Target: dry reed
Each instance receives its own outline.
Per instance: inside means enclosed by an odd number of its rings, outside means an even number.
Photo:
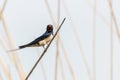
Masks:
[[[113,19],[115,24],[116,24],[116,29],[118,27],[116,21],[113,10],[112,9],[112,0],[109,0],[109,4],[111,12],[110,15],[111,15],[110,18],[110,80],[114,80],[113,76],[114,74],[113,75],[114,71],[113,72],[114,67],[113,69],[114,61],[113,56],[114,58],[113,49],[113,25],[112,27],[113,23]],[[118,31],[117,29],[117,34],[119,34]],[[120,37],[119,35],[118,37]]]
[[[44,80],[47,80],[47,78],[44,66],[43,67],[42,61],[40,65],[42,71]],[[36,49],[38,58],[39,57],[39,53],[38,55],[39,51],[40,50]]]
[[[15,47],[14,44],[13,38],[12,38],[9,30],[7,26],[6,22],[4,18],[3,12],[5,9],[6,3],[7,5],[7,0],[5,0],[2,8],[0,12],[0,18],[2,22],[4,30],[5,33],[10,44],[7,45],[10,45],[12,48]],[[19,64],[21,63],[18,64],[17,62],[17,58],[18,60],[17,56],[13,56],[9,55],[10,59],[11,58],[15,65],[17,69],[19,68],[19,72],[21,79],[21,80],[25,79],[23,78],[24,74],[23,69],[19,67],[21,67]],[[3,42],[1,42],[3,46],[5,49],[6,51],[5,41],[4,43],[2,39],[0,40]],[[22,70],[22,74],[21,72]]]
[[[68,67],[69,67],[72,78],[72,80],[76,80],[76,78],[74,72],[72,68],[72,64],[71,64],[66,51],[64,45],[63,40],[62,42],[61,38],[59,38],[61,46],[62,46],[62,49],[64,53],[65,60],[67,61]]]
[[[117,33],[119,40],[120,38],[119,28],[117,27],[119,27],[117,21],[114,10],[112,4],[112,0],[108,0],[109,5],[110,9],[110,10],[112,17],[113,20],[115,25],[115,29]]]
[[[4,70],[6,77],[7,75],[8,80],[12,80],[12,78],[10,72],[10,71],[5,63],[6,63],[0,55],[0,63],[2,67],[3,71]]]
[[[59,59],[59,63],[61,68],[61,72],[62,78],[64,80],[66,80],[63,68],[63,64],[60,56],[58,57]]]
[[[58,65],[59,53],[59,32],[58,34],[56,44],[56,50],[55,63],[55,76],[54,80],[57,80],[58,72]],[[61,1],[59,0],[56,1],[58,2],[57,5],[58,5],[57,8],[57,29],[60,23],[61,10]]]
[[[77,30],[75,29],[75,25],[72,19],[66,4],[65,0],[62,0],[65,10],[67,14],[67,16],[69,20],[73,31],[76,39],[78,43],[79,49],[80,47],[81,56],[82,56],[85,67],[88,74],[89,80],[92,80],[92,78],[91,74],[87,60],[85,55],[84,52],[81,41],[78,34]],[[81,37],[81,39],[82,39],[82,38]]]
[[[97,4],[97,0],[94,0],[94,4],[93,17],[93,80],[96,80],[96,14]]]
[[[58,32],[62,26],[62,25],[64,22],[66,18],[64,18],[61,24],[57,30],[54,36],[50,42],[45,49],[42,54],[36,62],[33,67],[30,71],[26,78],[24,79],[27,80],[28,80],[29,76],[31,75],[33,71],[40,61],[45,54],[48,49],[50,46],[52,42],[56,36]]]

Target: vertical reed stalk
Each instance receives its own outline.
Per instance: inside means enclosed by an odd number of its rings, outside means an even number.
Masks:
[[[112,22],[113,19],[116,25],[116,21],[112,8],[112,0],[109,0],[109,4],[111,12],[110,15],[111,15],[110,18],[110,80],[114,80],[113,75],[114,71],[113,73],[113,64],[114,66],[113,57],[114,57],[113,52],[113,27],[112,29],[113,25],[112,27],[113,20]],[[116,27],[117,29],[117,26]],[[117,33],[118,33],[118,32],[117,31]]]
[[[62,49],[64,53],[65,58],[67,62],[68,66],[69,67],[72,78],[72,80],[76,80],[76,78],[74,72],[72,68],[72,66],[68,57],[67,53],[65,49],[64,44],[61,39],[62,38],[59,38],[61,46],[62,46]]]
[[[65,0],[62,0],[65,10],[67,14],[67,16],[69,20],[73,31],[76,39],[78,43],[79,49],[80,47],[81,56],[82,56],[85,67],[88,74],[89,80],[92,80],[91,74],[87,60],[83,49],[82,44],[77,31],[75,28],[75,24],[74,24],[70,14],[66,5],[66,4]],[[81,39],[82,39],[82,38],[81,37]]]
[[[3,5],[0,13],[3,14],[4,11],[7,3],[7,0],[4,0],[4,4]]]
[[[25,73],[22,66],[20,61],[19,60],[19,58],[15,52],[14,53],[16,54],[10,55],[9,55],[13,62],[14,62],[15,66],[18,70],[19,75],[21,79],[22,80],[24,80],[25,76]],[[12,48],[14,49],[15,47],[15,45],[12,37],[8,28],[5,20],[2,14],[1,18],[3,26],[5,31],[3,32],[5,32],[8,39],[9,43],[8,45]],[[19,61],[19,63],[17,62]]]
[[[0,72],[0,80],[3,80],[3,78]]]
[[[5,0],[2,8],[0,12],[0,18],[2,22],[5,32],[9,42],[9,44],[11,48],[15,48],[13,39],[12,38],[10,34],[10,32],[6,24],[6,22],[3,16],[3,12],[5,9],[5,5],[6,7],[7,0]],[[22,70],[24,69],[20,68],[21,66],[16,62],[18,58],[15,58],[18,56],[13,56],[9,55],[14,63],[15,63],[17,70],[19,66],[20,69],[19,72],[21,79],[22,80],[25,78],[22,76],[25,76],[23,71]],[[3,43],[4,48],[5,46],[5,44]],[[1,39],[1,41],[2,41],[2,40]],[[19,61],[19,63],[20,63],[20,62]],[[22,72],[22,73],[21,74],[21,72]]]
[[[96,80],[96,12],[97,2],[96,1],[98,0],[94,0],[94,5],[93,18],[93,80]]]
[[[113,20],[115,25],[115,29],[117,33],[119,39],[120,41],[120,35],[119,30],[118,26],[119,28],[117,21],[116,16],[115,18],[115,13],[113,9],[112,2],[112,0],[108,0],[109,4],[110,10],[112,17]]]
[[[48,0],[44,0],[49,13],[50,17],[51,18],[54,25],[55,27],[56,25],[55,18],[50,7]]]
[[[65,78],[65,76],[63,68],[63,64],[60,56],[59,55],[59,60],[61,69],[61,73],[63,80],[67,80]]]
[[[8,80],[12,80],[12,78],[10,72],[10,71],[5,63],[5,62],[0,55],[0,63],[2,67],[2,68],[4,71],[8,79]]]
[[[58,65],[59,53],[59,32],[58,34],[56,44],[56,50],[55,63],[55,80],[57,80],[58,70]],[[58,2],[57,5],[58,5],[57,8],[57,29],[60,23],[60,19],[61,7],[61,1],[59,0],[56,1]]]

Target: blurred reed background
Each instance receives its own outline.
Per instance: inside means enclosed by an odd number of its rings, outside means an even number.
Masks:
[[[120,70],[119,55],[120,51],[119,47],[120,35],[119,31],[120,19],[119,15],[120,11],[119,6],[120,1],[118,0],[61,0],[15,0],[17,1],[11,0],[1,0],[0,3],[0,80],[25,80],[26,77],[36,61],[43,51],[43,48],[29,48],[18,51],[12,52],[7,52],[7,50],[16,49],[20,45],[32,40],[36,37],[42,35],[38,33],[44,32],[46,25],[50,23],[54,24],[54,31],[56,31],[62,19],[66,16],[66,20],[62,28],[55,39],[43,58],[36,67],[36,68],[28,79],[31,80],[119,80],[120,76]]]

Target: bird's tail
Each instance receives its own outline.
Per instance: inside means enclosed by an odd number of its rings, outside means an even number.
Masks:
[[[9,51],[6,52],[11,52],[16,51],[22,49],[26,47],[28,47],[28,45],[21,45],[23,46],[19,46],[18,49],[7,50]]]
[[[7,50],[7,52],[11,52],[19,50],[19,48],[17,49]]]
[[[29,45],[23,45],[18,47],[20,48],[18,49],[22,49],[28,46]]]

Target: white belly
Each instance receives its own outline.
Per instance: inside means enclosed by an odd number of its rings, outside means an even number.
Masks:
[[[39,42],[40,46],[43,46],[52,40],[53,36],[54,35],[50,35],[49,37]]]

